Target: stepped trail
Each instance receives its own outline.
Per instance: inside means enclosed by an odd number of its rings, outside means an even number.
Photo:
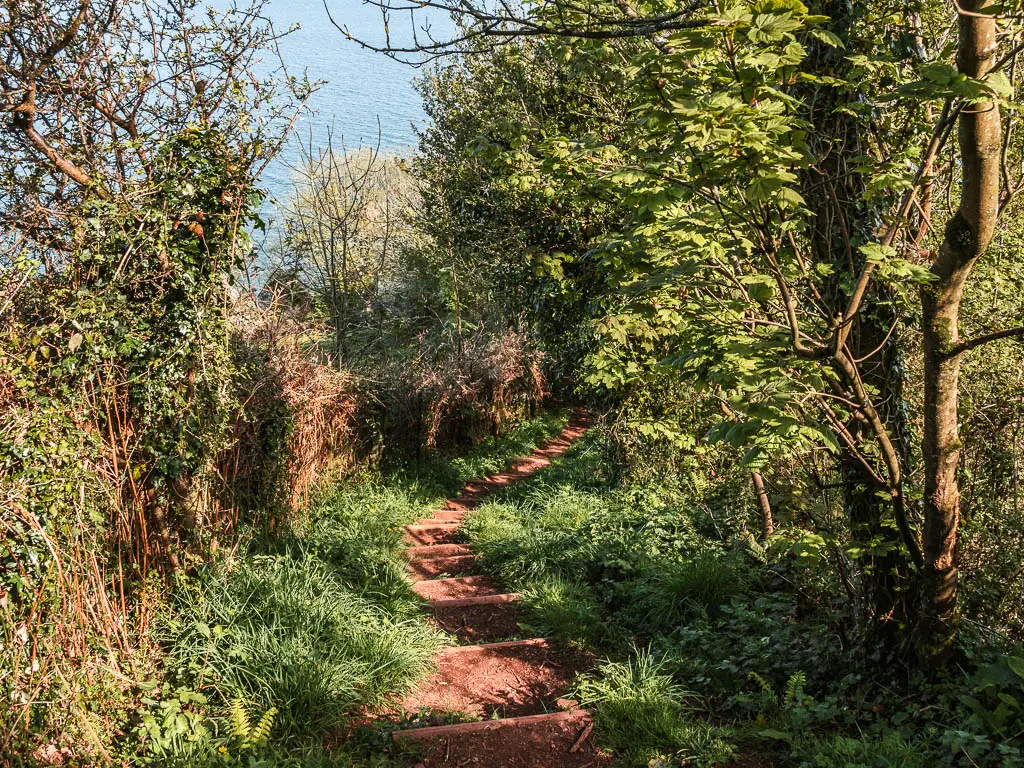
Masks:
[[[583,654],[557,646],[544,638],[518,638],[517,594],[506,592],[487,576],[467,575],[477,569],[472,549],[452,542],[466,514],[494,491],[534,474],[566,451],[588,429],[589,418],[578,412],[559,435],[529,456],[517,460],[505,471],[467,484],[459,496],[447,501],[433,516],[406,527],[407,554],[415,591],[429,601],[429,606],[439,627],[454,635],[461,644],[444,649],[436,660],[437,671],[401,702],[401,709],[412,714],[423,707],[483,719],[455,724],[398,731],[393,736],[396,741],[418,741],[424,755],[416,768],[479,766],[483,768],[601,768],[610,762],[592,741],[590,715],[562,697],[576,673],[593,661]]]

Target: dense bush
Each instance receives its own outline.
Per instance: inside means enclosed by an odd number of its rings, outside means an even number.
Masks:
[[[488,436],[499,434],[505,427],[521,418],[534,415],[547,394],[547,383],[541,367],[542,357],[526,336],[510,329],[500,333],[478,332],[467,338],[439,339],[425,333],[417,341],[415,352],[410,358],[391,361],[374,375],[384,383],[375,393],[381,404],[380,431],[388,445],[404,447],[407,452],[419,452],[421,448],[431,449],[473,445]]]

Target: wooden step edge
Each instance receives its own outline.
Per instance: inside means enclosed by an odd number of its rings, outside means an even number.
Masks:
[[[550,640],[546,638],[531,638],[525,639],[470,645],[449,646],[442,649],[441,653],[446,656],[455,655],[471,654],[481,652],[489,652],[520,648],[528,648],[532,647],[551,648]]]
[[[505,593],[507,594],[486,595],[474,597],[456,598],[430,601],[430,607],[433,609],[443,609],[509,603],[517,601],[520,596],[518,593]]]
[[[465,561],[472,560],[476,560],[475,555],[471,554],[465,555],[458,555],[418,558],[414,561],[421,564],[431,564],[440,561],[445,561],[449,564],[456,565],[460,564]]]
[[[447,500],[442,508],[436,511],[451,513],[458,513],[464,515],[476,508],[479,504],[478,500],[465,497],[460,497],[457,499]]]
[[[521,727],[539,724],[563,722],[582,721],[589,719],[590,715],[586,710],[574,710],[562,711],[517,717],[478,721],[395,731],[392,735],[394,742],[408,739],[423,740],[465,735],[490,730],[494,730],[511,727]]]
[[[435,584],[459,583],[468,584],[473,582],[486,581],[493,584],[493,579],[489,575],[475,574],[473,575],[457,576],[426,580],[416,582],[417,585],[428,584]],[[446,560],[450,558],[436,558]]]
[[[462,523],[463,518],[461,516],[458,518],[421,518],[416,520],[415,525],[422,526],[430,526],[437,523],[448,523],[452,524],[452,527],[456,527]]]
[[[409,547],[405,550],[405,554],[408,560],[435,559],[445,557],[468,556],[472,555],[472,551],[468,546],[459,544],[434,544],[432,545],[422,545]]]
[[[403,527],[406,532],[415,532],[431,530],[453,530],[458,529],[461,525],[461,521],[442,521],[428,520],[425,522],[418,522],[414,524],[408,524]]]

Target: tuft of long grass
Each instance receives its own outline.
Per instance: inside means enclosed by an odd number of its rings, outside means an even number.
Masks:
[[[529,617],[526,626],[537,635],[551,638],[587,649],[595,649],[604,645],[608,640],[609,625],[603,619],[592,588],[584,583],[555,573],[525,582],[519,590],[522,603],[527,609]]]
[[[419,601],[412,592],[406,572],[406,562],[401,554],[403,526],[427,514],[414,489],[389,487],[376,478],[369,478],[356,485],[340,486],[329,489],[313,502],[304,522],[296,526],[284,541],[283,550],[314,555],[331,566],[335,575],[348,589],[393,614],[409,616],[420,614]]]
[[[176,614],[165,626],[164,641],[181,674],[218,690],[225,700],[238,698],[260,709],[279,709],[276,731],[283,735],[307,735],[325,732],[359,709],[377,705],[393,694],[404,690],[429,669],[430,662],[443,640],[420,619],[397,617],[350,590],[325,562],[313,557],[257,556],[222,566],[209,575],[199,587],[179,590],[174,602]]]
[[[534,579],[555,574],[565,568],[567,561],[574,560],[582,562],[588,559],[588,541],[579,534],[580,524],[552,524],[543,511],[532,514],[530,508],[519,508],[510,504],[490,504],[467,518],[464,530],[476,552],[488,568],[509,582]]]
[[[670,632],[694,616],[712,614],[744,590],[744,583],[739,566],[733,559],[717,553],[703,552],[690,559],[674,561],[670,560],[655,563],[635,587],[633,614],[638,617],[638,624],[649,635]]]
[[[818,768],[923,768],[934,763],[927,755],[923,754],[920,745],[905,741],[897,731],[879,736],[868,736],[853,738],[837,734],[817,736],[813,734],[802,735],[793,745],[792,757],[800,760],[800,765],[812,765]]]
[[[726,761],[733,757],[733,749],[725,740],[721,731],[692,717],[692,708],[687,703],[688,694],[676,684],[666,670],[664,660],[656,660],[648,650],[638,650],[625,662],[603,662],[595,672],[580,679],[576,687],[576,694],[582,705],[593,711],[598,732],[624,766],[647,766],[656,760],[695,761],[701,764]]]

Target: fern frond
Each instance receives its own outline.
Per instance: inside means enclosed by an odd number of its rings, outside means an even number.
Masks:
[[[243,699],[236,698],[231,701],[229,709],[229,719],[231,738],[244,744],[248,742],[251,734],[252,728]]]
[[[748,673],[748,679],[756,683],[760,689],[762,693],[770,695],[774,697],[774,692],[770,684],[761,676],[757,673],[752,671]]]
[[[767,547],[760,543],[752,536],[747,536],[742,541],[744,547],[744,551],[760,564],[768,564],[768,551]]]
[[[760,690],[760,709],[762,713],[776,709],[779,704],[778,699],[770,683],[755,672],[748,672],[748,678],[758,686]]]
[[[256,726],[252,729],[251,742],[254,745],[260,745],[265,744],[268,740],[278,711],[276,707],[271,707],[260,716]]]
[[[785,698],[786,702],[799,702],[804,696],[804,688],[806,684],[806,674],[801,671],[797,671],[790,677],[785,689]]]

